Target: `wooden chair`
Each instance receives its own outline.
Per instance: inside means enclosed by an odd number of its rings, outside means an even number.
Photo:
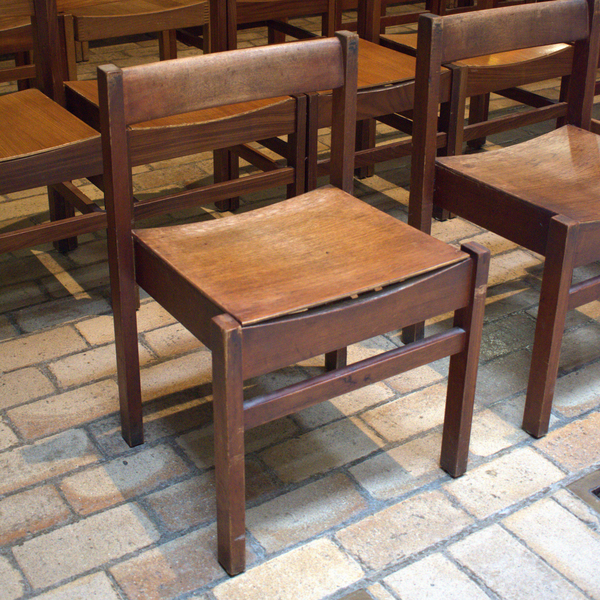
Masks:
[[[546,257],[523,423],[524,429],[536,437],[544,435],[548,429],[566,311],[600,297],[600,279],[596,278],[572,286],[573,269],[600,259],[600,211],[597,200],[600,193],[600,138],[589,131],[598,48],[598,0],[557,0],[445,17],[423,16],[419,22],[418,72],[415,102],[414,147],[410,195],[409,224],[429,233],[434,203]],[[441,65],[462,60],[470,56],[566,42],[574,42],[568,100],[561,107],[566,110],[567,125],[535,139],[499,150],[467,156],[444,157],[435,161],[435,140]],[[458,104],[465,101],[464,87],[456,79]]]
[[[564,104],[521,87],[525,85],[556,78],[563,78],[563,90],[560,95],[563,99],[572,62],[572,45],[562,43],[527,48],[475,57],[467,57],[447,67],[463,69],[462,80],[466,88],[464,95],[470,99],[468,120],[460,140],[473,148],[482,148],[487,136],[551,119],[561,119],[564,115]],[[417,56],[417,33],[382,35],[380,41],[384,46]],[[523,104],[526,109],[508,113],[490,119],[489,108],[491,92]],[[495,7],[500,3],[482,0],[471,6],[446,9],[446,1],[440,0],[432,13],[443,15],[456,14]],[[450,149],[454,153],[462,153],[461,146]]]
[[[78,47],[85,48],[92,41],[105,40],[122,36],[157,33],[159,42],[159,54],[161,60],[177,58],[176,37],[176,30],[187,25],[208,25],[208,2],[196,0],[58,0],[58,11],[63,14],[69,80],[77,80],[77,69]]]
[[[41,186],[53,186],[49,191],[51,221],[0,232],[0,253],[52,242],[63,252],[74,247],[77,235],[101,229],[106,226],[106,214],[67,182],[72,180],[100,174],[102,170],[100,139],[99,133],[75,117],[53,100],[62,96],[62,82],[60,70],[57,66],[61,64],[56,9],[54,2],[42,0],[4,0],[0,6],[0,18],[10,15],[30,19],[35,9],[36,23],[33,38],[35,42],[36,68],[39,89],[30,89],[0,96],[0,195]],[[73,202],[69,203],[54,190],[57,185],[66,191],[65,195]],[[74,214],[77,207],[82,214]]]
[[[411,155],[412,143],[410,135],[380,145],[375,145],[375,119],[409,135],[412,129],[412,121],[404,115],[413,109],[414,88],[416,68],[415,57],[379,45],[381,5],[381,0],[358,0],[358,32],[360,36],[359,48],[357,126],[355,166],[360,177],[372,175],[374,164]],[[326,90],[309,98],[309,146],[307,168],[307,190],[316,187],[317,177],[328,174],[329,158],[319,158],[317,154],[319,131],[331,125],[331,94]],[[448,70],[443,73],[442,94],[445,100],[449,100],[451,74]],[[447,146],[448,142],[441,123],[438,143],[440,147]]]
[[[214,177],[215,182],[237,181],[239,177],[238,158],[242,157],[258,170],[242,177],[244,181],[237,189],[249,193],[287,185],[287,195],[292,196],[305,189],[304,131],[301,138],[294,134],[299,104],[292,97],[279,97],[203,110],[183,115],[176,115],[144,123],[137,123],[132,129],[133,164],[138,165],[215,150]],[[65,87],[67,108],[94,128],[99,129],[99,105],[97,81],[68,81]],[[228,198],[213,188],[203,196],[198,196],[196,192],[188,197],[183,194],[178,208],[214,202],[220,210],[234,210],[239,204],[237,193]],[[160,198],[139,202],[136,209],[140,218],[153,215],[162,205],[174,209],[170,204],[161,204]],[[258,148],[248,146],[253,142],[258,142],[276,154],[275,158]],[[212,13],[226,6],[219,0],[211,0],[210,5]],[[235,186],[223,186],[224,191],[236,192]]]
[[[244,482],[244,431],[309,406],[444,356],[451,355],[441,466],[455,477],[465,471],[489,254],[476,244],[458,251],[352,197],[352,153],[355,121],[357,38],[341,32],[338,37],[241,50],[123,69],[103,67],[99,73],[109,224],[109,254],[123,425],[126,439],[134,445],[143,441],[136,318],[136,281],[213,351],[213,393],[219,560],[231,575],[245,569]],[[332,181],[333,185],[271,206],[210,222],[132,231],[129,125],[168,114],[195,110],[222,102],[313,91],[324,88],[334,90]],[[455,310],[454,326],[440,335],[345,366],[345,347],[420,319]],[[306,381],[243,402],[243,381],[324,353],[328,372]],[[226,269],[221,258],[225,249],[228,255]]]

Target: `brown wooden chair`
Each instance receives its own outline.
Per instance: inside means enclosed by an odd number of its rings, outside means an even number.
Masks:
[[[78,80],[76,61],[82,58],[78,52],[78,48],[86,49],[90,42],[133,35],[156,33],[159,41],[159,55],[161,60],[177,58],[176,37],[176,30],[187,25],[208,25],[208,2],[195,0],[58,0],[58,11],[64,15],[64,34],[68,64],[68,80]]]
[[[0,195],[41,186],[53,186],[49,191],[51,222],[8,229],[0,234],[0,253],[52,242],[61,250],[70,250],[76,242],[75,236],[106,227],[106,214],[68,183],[61,183],[100,174],[102,169],[100,138],[99,133],[75,117],[51,98],[60,99],[62,95],[61,63],[55,2],[43,0],[20,0],[4,0],[0,6],[0,18],[10,15],[30,19],[35,8],[36,22],[33,38],[35,42],[36,68],[39,89],[30,89],[0,96]],[[66,191],[65,195],[73,202],[66,202],[54,189],[57,185]],[[76,207],[82,214],[76,214]]]
[[[244,431],[309,406],[451,354],[441,465],[453,476],[460,475],[466,467],[489,253],[476,245],[459,250],[434,239],[351,196],[353,139],[355,122],[357,38],[341,32],[338,37],[225,52],[125,69],[104,66],[99,73],[109,228],[109,251],[123,425],[129,443],[142,442],[142,420],[136,318],[136,281],[213,351],[213,393],[219,560],[231,575],[245,569],[244,481]],[[166,114],[183,113],[224,102],[313,91],[324,88],[334,90],[332,181],[333,185],[271,206],[209,222],[132,231],[131,195],[132,191],[127,126]],[[345,347],[423,318],[455,310],[454,325],[443,334],[345,366]],[[325,353],[327,372],[301,383],[243,401],[243,381]],[[227,254],[226,268],[222,260],[224,250]]]
[[[419,20],[418,72],[415,102],[414,145],[410,195],[409,224],[429,233],[434,203],[546,257],[523,423],[524,429],[536,437],[544,435],[548,429],[566,311],[600,297],[600,280],[596,278],[572,286],[573,269],[600,259],[600,138],[589,131],[598,48],[598,0],[557,0],[445,17],[424,16]],[[466,59],[471,56],[557,43],[574,41],[568,102],[562,103],[568,125],[530,141],[498,150],[466,156],[443,157],[435,161],[435,139],[441,65]],[[456,79],[458,105],[464,102],[464,87]]]
[[[572,45],[561,43],[527,48],[475,57],[467,57],[447,67],[463,69],[462,80],[466,88],[464,95],[470,99],[468,120],[460,140],[473,148],[482,148],[487,136],[548,120],[561,118],[565,115],[564,104],[533,91],[526,89],[522,86],[556,78],[563,78],[563,97],[572,62]],[[380,41],[385,46],[416,56],[417,46],[417,33],[399,33],[382,35]],[[522,104],[524,109],[490,117],[489,108],[491,92]],[[455,14],[490,8],[506,4],[484,0],[470,6],[447,9],[445,0],[439,0],[432,13],[443,15]],[[462,147],[455,147],[450,152],[462,153]]]

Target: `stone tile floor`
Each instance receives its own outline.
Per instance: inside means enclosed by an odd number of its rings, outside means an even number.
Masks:
[[[375,600],[583,599],[600,598],[600,516],[565,488],[568,484],[600,467],[600,303],[593,303],[569,314],[550,434],[536,441],[520,429],[542,266],[541,258],[458,218],[435,224],[434,235],[451,243],[477,239],[493,251],[469,468],[465,476],[453,481],[438,466],[447,362],[441,361],[249,432],[247,439],[249,564],[246,573],[230,579],[216,562],[209,352],[150,299],[144,296],[139,314],[147,442],[130,450],[119,435],[112,326],[103,233],[82,237],[79,248],[64,257],[45,246],[0,257],[0,366],[0,599],[87,600],[338,600],[360,590]],[[409,165],[391,162],[378,168],[376,176],[355,183],[362,199],[405,219]],[[137,169],[136,188],[148,193],[208,176],[211,165],[203,155]],[[128,63],[154,59],[154,44],[146,41],[93,49],[91,62],[81,66],[82,76],[90,76],[97,62]],[[46,207],[42,189],[1,197],[2,227],[20,223]],[[249,383],[249,388],[273,387],[315,371],[318,359]],[[350,349],[354,360],[400,342],[394,333]],[[511,143],[533,133],[533,129],[497,136],[486,147]],[[246,201],[244,208],[279,198],[276,192]],[[225,216],[208,210],[198,210],[202,219]],[[254,44],[261,36],[248,31],[244,42]]]

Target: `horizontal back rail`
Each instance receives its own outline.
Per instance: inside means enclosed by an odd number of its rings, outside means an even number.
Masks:
[[[555,0],[548,2],[541,2],[479,11],[442,17],[423,15],[420,19],[431,19],[434,32],[440,26],[442,38],[442,63],[458,61],[465,58],[530,47],[540,46],[563,42],[573,42],[587,38],[589,34],[589,6],[585,0]],[[506,27],[505,22],[510,22],[512,26]]]
[[[290,95],[337,88],[343,85],[343,59],[341,46],[335,37],[301,42],[238,50],[226,53],[219,53],[127,68],[122,70],[124,91],[125,117],[127,125],[160,117],[194,111],[226,104],[233,104],[255,99]],[[290,78],[290,72],[298,75]],[[315,62],[315,53],[320,57]]]

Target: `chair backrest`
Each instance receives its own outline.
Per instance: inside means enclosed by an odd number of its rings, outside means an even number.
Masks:
[[[568,96],[566,122],[589,130],[593,101],[595,76],[600,38],[600,0],[554,0],[552,1],[497,8],[447,16],[422,15],[419,20],[415,92],[415,106],[413,136],[413,156],[411,176],[411,199],[409,211],[409,222],[420,229],[429,232],[430,224],[429,209],[423,209],[423,204],[430,204],[433,192],[441,65],[469,58],[500,52],[573,41],[574,49]],[[461,93],[455,88],[455,95]]]
[[[332,127],[332,184],[352,192],[356,101],[358,37],[342,31],[336,37],[223,52],[120,69],[112,65],[98,68],[98,77],[106,188],[105,196],[109,218],[109,230],[131,227],[133,220],[131,173],[129,162],[127,126],[148,120],[219,106],[255,100],[308,93],[333,89],[334,116]]]

